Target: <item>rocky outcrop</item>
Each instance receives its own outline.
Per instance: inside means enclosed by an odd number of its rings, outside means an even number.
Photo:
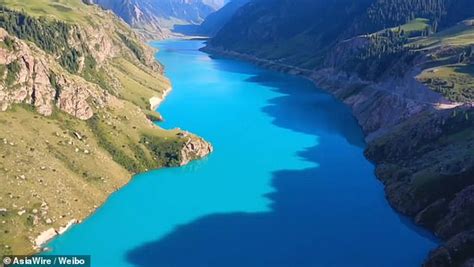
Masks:
[[[110,61],[120,55],[126,55],[138,65],[142,64],[161,75],[163,68],[154,58],[154,50],[150,47],[139,44],[138,37],[131,31],[125,33],[118,20],[112,14],[104,13],[97,14],[113,21],[95,29],[91,24],[76,25],[59,22],[44,22],[43,28],[35,28],[36,31],[49,33],[52,29],[61,28],[63,37],[62,43],[54,43],[53,36],[44,36],[45,41],[31,37],[33,43],[28,43],[13,36],[16,32],[11,30],[10,34],[4,29],[0,27],[0,42],[6,45],[0,46],[0,76],[4,76],[0,84],[0,108],[4,111],[14,103],[25,103],[33,105],[40,114],[50,117],[55,107],[82,120],[86,120],[92,117],[95,109],[103,108],[112,94],[116,94],[119,86],[117,81],[109,71],[106,76],[94,77],[99,69],[105,70]],[[96,80],[106,80],[111,84],[109,92],[98,86]],[[13,18],[25,15],[13,10],[5,10]],[[17,24],[9,27],[19,27]],[[60,50],[55,45],[63,47]],[[42,22],[33,21],[38,24]]]
[[[186,132],[180,134],[181,138],[185,139],[184,144],[180,152],[180,160],[181,158],[180,165],[182,166],[187,164],[191,161],[197,159],[203,158],[209,154],[213,151],[213,146],[202,138],[195,136],[193,136]]]
[[[63,73],[59,74],[55,74],[55,70],[59,68],[52,57],[43,52],[31,47],[24,42],[10,35],[4,30],[0,28],[0,42],[10,42],[10,48],[0,47],[0,65],[4,66],[3,81],[0,85],[0,102],[1,110],[5,112],[13,103],[25,103],[33,105],[39,113],[46,116],[50,116],[53,112],[55,106],[61,110],[83,120],[89,119],[93,114],[93,106],[97,107],[103,105],[107,100],[107,94],[96,86],[88,83],[80,78],[71,76]],[[53,78],[55,82],[53,86],[52,82]]]
[[[56,106],[60,109],[73,116],[83,120],[89,119],[94,115],[92,105],[89,105],[88,101],[93,102],[95,107],[103,107],[107,103],[109,96],[105,91],[85,85],[84,83],[77,82],[71,79],[68,79],[63,76],[58,76],[60,77],[57,81],[57,85],[61,92],[57,100]]]

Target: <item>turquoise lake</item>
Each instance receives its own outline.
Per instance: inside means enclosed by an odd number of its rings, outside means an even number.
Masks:
[[[203,41],[164,41],[151,44],[161,49],[156,58],[166,67],[166,74],[172,81],[173,91],[159,109],[166,121],[159,124],[163,128],[179,127],[202,136],[213,144],[215,152],[208,157],[184,167],[156,170],[135,176],[131,183],[116,193],[92,216],[49,244],[53,254],[92,255],[92,266],[229,267],[392,266],[420,266],[429,250],[438,244],[432,236],[392,210],[384,196],[383,187],[374,174],[374,166],[363,157],[364,146],[363,135],[348,108],[307,80],[266,70],[244,62],[211,56],[198,50],[203,45]]]

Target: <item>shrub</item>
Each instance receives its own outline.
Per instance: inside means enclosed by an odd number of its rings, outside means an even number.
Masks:
[[[3,6],[0,6],[0,27],[5,29],[9,33],[21,39],[30,41],[32,42],[45,51],[53,54],[59,56],[59,63],[71,73],[76,73],[79,68],[78,58],[81,56],[81,53],[69,45],[68,41],[73,27],[66,23],[59,21],[52,21],[45,18],[37,18],[30,16],[25,13],[11,10]],[[9,45],[9,41],[6,41],[5,45]]]
[[[129,38],[123,34],[122,33],[118,33],[119,36],[124,43],[133,53],[137,58],[137,59],[143,63],[144,63],[145,59],[144,53],[140,46],[134,41]]]
[[[10,86],[14,84],[18,77],[19,72],[21,67],[18,61],[14,61],[12,62],[6,66],[7,71],[6,82],[7,86]]]

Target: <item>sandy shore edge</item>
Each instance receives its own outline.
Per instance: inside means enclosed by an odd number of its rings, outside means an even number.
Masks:
[[[149,99],[150,107],[150,108],[152,111],[156,111],[156,110],[161,104],[169,94],[172,90],[172,87],[168,87],[163,93],[160,97],[156,96],[153,97]]]
[[[64,226],[60,227],[56,230],[55,228],[50,228],[42,232],[34,241],[34,249],[39,250],[43,249],[47,249],[48,248],[43,246],[48,243],[50,241],[57,236],[61,235],[68,231],[70,229],[75,225],[79,223],[80,223],[80,221],[76,219],[72,219]]]

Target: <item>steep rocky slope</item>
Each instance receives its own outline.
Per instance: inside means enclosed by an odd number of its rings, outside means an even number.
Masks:
[[[474,138],[474,103],[473,39],[474,25],[468,18],[474,15],[474,7],[470,1],[458,0],[421,1],[401,0],[374,0],[353,2],[344,0],[314,1],[256,0],[240,9],[233,18],[208,44],[207,51],[243,58],[272,69],[305,76],[329,91],[350,107],[365,133],[368,144],[366,156],[377,164],[377,175],[385,185],[387,198],[395,209],[414,218],[415,222],[428,228],[447,242],[430,254],[426,266],[468,266],[474,256],[472,233],[474,227],[472,197],[474,178],[473,146]]]
[[[153,50],[141,43],[135,33],[117,17],[94,6],[89,6],[78,0],[38,0],[32,1],[0,0],[0,140],[0,183],[5,186],[0,187],[0,255],[31,253],[49,239],[89,215],[113,192],[128,182],[134,173],[167,166],[179,166],[206,155],[212,151],[212,146],[201,138],[178,129],[166,131],[155,126],[151,120],[160,119],[160,115],[153,110],[170,89],[170,84],[162,73],[162,68],[154,59]]]

